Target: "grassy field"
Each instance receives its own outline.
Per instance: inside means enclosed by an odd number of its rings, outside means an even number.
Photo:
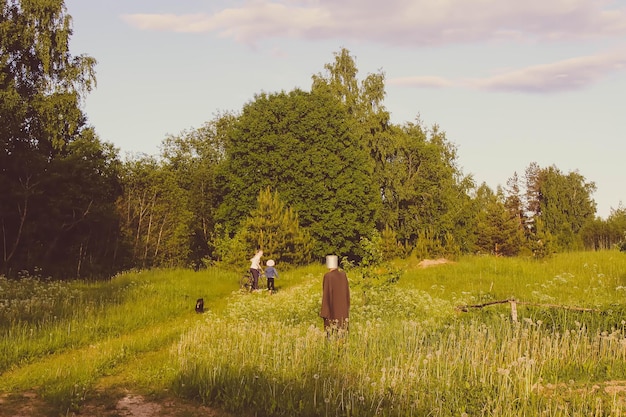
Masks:
[[[469,257],[425,268],[414,259],[367,269],[349,269],[352,298],[349,337],[330,341],[323,332],[319,312],[323,265],[281,272],[276,294],[239,292],[239,273],[213,268],[205,271],[169,270],[120,274],[108,283],[57,283],[28,277],[16,282],[0,278],[0,391],[7,398],[26,398],[32,394],[43,400],[39,411],[51,416],[81,413],[87,403],[116,401],[125,391],[156,399],[186,399],[230,415],[297,416],[626,416],[626,255],[616,251],[562,254],[543,261],[489,257]],[[205,314],[194,313],[195,299],[205,299]],[[186,408],[180,416],[206,415],[206,408],[194,414]]]

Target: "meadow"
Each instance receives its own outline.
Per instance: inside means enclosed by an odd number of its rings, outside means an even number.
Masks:
[[[348,270],[352,296],[349,336],[328,339],[318,315],[324,266],[317,265],[281,272],[276,294],[243,292],[238,289],[239,272],[213,268],[196,272],[185,270],[161,270],[123,273],[106,282],[54,282],[28,276],[14,282],[0,277],[0,392],[12,395],[33,391],[46,401],[48,415],[69,415],[80,411],[82,404],[96,397],[105,402],[107,391],[117,396],[121,389],[158,398],[175,397],[190,399],[232,415],[271,416],[614,416],[626,415],[626,255],[616,251],[564,253],[544,260],[482,256],[464,257],[453,262],[422,268],[416,259]],[[194,313],[195,299],[204,297],[205,313]]]

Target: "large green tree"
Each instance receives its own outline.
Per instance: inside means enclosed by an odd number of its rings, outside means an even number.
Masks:
[[[189,208],[189,191],[181,186],[176,172],[171,167],[152,157],[143,156],[127,161],[124,165],[122,178],[124,194],[118,201],[118,208],[123,220],[122,225],[125,247],[130,249],[130,265],[142,268],[182,266],[189,266],[190,239],[193,215]]]
[[[611,249],[617,246],[621,248],[626,248],[626,209],[620,205],[617,209],[612,209],[607,219],[604,220],[598,217],[592,221],[588,223],[582,228],[581,232],[586,249],[598,250]]]
[[[72,33],[71,20],[62,0],[2,0],[0,4],[0,196],[0,224],[1,228],[0,251],[0,268],[6,274],[15,274],[17,270],[43,269],[43,273],[58,276],[78,276],[110,272],[110,267],[114,264],[117,220],[112,207],[120,188],[116,185],[116,150],[101,143],[93,131],[86,126],[86,119],[80,107],[81,99],[95,84],[94,68],[96,61],[88,56],[72,56],[69,51],[69,40]]]
[[[452,234],[458,243],[467,247],[472,231],[468,230],[470,203],[468,192],[473,185],[472,177],[464,177],[457,165],[456,149],[436,126],[429,130],[424,128],[419,121],[415,123],[407,123],[395,135],[395,140],[387,152],[385,159],[386,185],[382,188],[383,210],[383,221],[396,231],[400,240],[411,245],[415,245],[418,237],[428,231],[429,236],[443,240],[445,235]]]
[[[297,89],[288,93],[260,94],[244,107],[230,134],[226,147],[226,157],[221,176],[221,182],[224,198],[218,213],[226,228],[234,231],[254,207],[259,191],[269,186],[279,194],[281,200],[298,212],[301,226],[308,228],[317,244],[313,254],[319,258],[330,253],[356,258],[362,256],[359,242],[361,237],[370,235],[373,230],[378,200],[376,185],[372,178],[373,167],[367,149],[358,136],[355,121],[341,102],[327,91],[307,92]]]
[[[587,182],[585,178],[577,172],[571,172],[565,175],[555,166],[540,168],[535,164],[531,164],[527,170],[528,210],[532,215],[533,224],[538,224],[538,219],[543,226],[545,232],[552,236],[556,250],[565,250],[582,249],[583,245],[581,231],[586,224],[594,220],[596,209],[595,201],[591,197],[596,188],[594,182]]]
[[[245,242],[246,251],[239,259],[247,259],[247,255],[255,252],[259,247],[263,250],[265,259],[272,259],[281,264],[294,265],[305,265],[310,262],[314,243],[308,231],[300,226],[298,215],[291,207],[286,207],[279,197],[277,192],[272,192],[269,187],[259,193],[257,207],[252,211],[240,230],[240,241]]]
[[[390,123],[390,115],[384,106],[385,90],[385,74],[381,71],[368,75],[363,79],[359,81],[356,59],[346,48],[341,48],[334,56],[333,62],[324,65],[325,72],[313,75],[311,91],[329,94],[337,98],[345,108],[351,118],[356,122],[353,128],[355,135],[367,149],[373,164],[373,178],[383,196],[388,184],[387,161],[389,150],[394,148],[394,132],[398,129]],[[384,226],[384,221],[380,216],[381,212],[380,207],[376,210],[379,215],[376,219],[378,228],[382,230]],[[383,203],[379,198],[379,204]]]
[[[524,231],[526,223],[526,211],[524,205],[524,201],[522,193],[522,183],[516,171],[507,181],[506,187],[504,191],[504,205],[509,212],[516,220],[520,229]]]
[[[334,61],[325,65],[325,72],[313,76],[312,91],[324,91],[338,98],[349,114],[356,121],[355,133],[367,149],[373,168],[373,178],[379,194],[376,222],[377,229],[381,231],[391,227],[405,244],[414,245],[419,235],[429,235],[444,242],[454,240],[462,247],[469,248],[474,235],[471,230],[473,219],[468,191],[473,187],[471,178],[463,176],[456,164],[456,148],[445,138],[445,133],[436,126],[429,130],[424,128],[419,120],[400,127],[390,124],[390,116],[384,105],[385,91],[385,74],[381,71],[366,76],[363,80],[359,80],[356,60],[347,49],[343,48],[334,55]]]
[[[510,256],[515,256],[521,251],[524,241],[524,235],[517,216],[517,212],[508,208],[505,202],[504,192],[499,188],[495,194],[484,182],[478,189],[476,199],[479,204],[480,210],[477,217],[477,226],[476,230],[477,236],[476,245],[478,250],[482,253],[489,253],[497,255]]]
[[[216,222],[216,210],[220,200],[220,196],[216,181],[219,166],[224,157],[224,144],[231,124],[236,120],[235,116],[229,113],[215,115],[214,119],[204,124],[201,128],[183,132],[178,135],[168,136],[162,143],[162,155],[163,162],[177,179],[178,186],[186,191],[188,206],[183,208],[179,204],[179,209],[188,210],[192,215],[190,226],[190,246],[188,263],[197,268],[202,265],[204,260],[215,257],[213,244]]]

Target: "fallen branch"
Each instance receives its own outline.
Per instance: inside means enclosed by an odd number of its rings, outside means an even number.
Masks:
[[[500,300],[488,302],[480,304],[468,305],[460,305],[456,307],[456,310],[464,312],[468,312],[472,308],[478,309],[493,305],[510,303],[511,307],[511,313],[513,321],[517,321],[517,304],[546,308],[558,308],[576,311],[591,312],[598,312],[598,309],[552,304],[538,303],[519,301],[512,299],[507,299],[505,300]]]
[[[493,301],[481,304],[467,305],[460,305],[456,307],[456,309],[464,312],[468,312],[470,308],[481,308],[492,305],[509,303],[513,301],[515,301],[511,299],[507,299],[505,300]]]

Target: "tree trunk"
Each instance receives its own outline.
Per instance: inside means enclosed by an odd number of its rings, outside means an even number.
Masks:
[[[5,265],[8,266],[8,264],[14,255],[20,242],[23,229],[27,215],[28,211],[28,207],[29,191],[31,187],[29,183],[30,183],[30,175],[26,180],[26,184],[24,186],[25,191],[24,198],[23,209],[21,209],[18,203],[17,209],[20,214],[20,223],[13,244],[11,251],[7,255],[6,250],[6,240],[7,240],[4,222],[3,218],[3,230],[4,252],[3,257]]]

